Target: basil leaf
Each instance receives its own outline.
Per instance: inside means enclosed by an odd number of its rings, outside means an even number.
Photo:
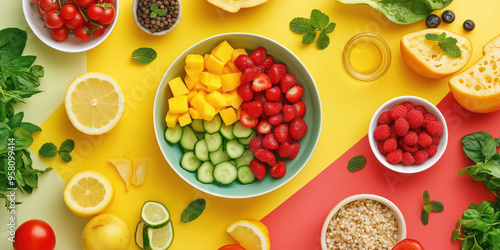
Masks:
[[[497,138],[496,141],[497,147],[500,147],[500,138]]]
[[[136,49],[132,54],[132,60],[138,63],[145,64],[147,64],[153,61],[157,56],[157,54],[155,50],[151,48],[138,48],[140,49]]]
[[[183,223],[187,223],[199,217],[205,209],[206,203],[205,199],[198,199],[193,201],[184,209],[184,210],[181,215],[181,222]]]
[[[363,168],[366,164],[366,157],[362,155],[358,155],[358,156],[353,157],[349,160],[348,164],[347,169],[352,172],[357,171]]]
[[[481,150],[484,156],[486,161],[490,160],[493,157],[498,153],[496,149],[497,148],[495,139],[491,136],[487,138],[486,137],[485,143],[482,145]]]
[[[464,250],[469,250],[471,249],[473,244],[471,240],[467,239],[463,241],[461,245],[461,248],[459,249]]]
[[[476,163],[485,161],[485,158],[481,150],[482,144],[483,143],[485,142],[487,138],[491,136],[491,135],[485,132],[477,132],[475,133],[469,134],[463,137],[461,140],[464,152],[470,159]]]
[[[72,159],[71,155],[67,152],[60,152],[62,151],[58,152],[58,153],[63,161],[67,163],[71,161]]]
[[[492,177],[491,179],[487,181],[486,185],[488,190],[491,191],[496,191],[500,190],[500,178],[496,177]]]
[[[475,209],[468,209],[463,212],[462,217],[464,219],[478,219],[480,215],[478,211]]]
[[[322,50],[326,48],[327,48],[330,43],[330,39],[326,34],[325,32],[321,32],[318,37],[317,44],[318,49]]]
[[[37,174],[27,173],[26,172],[22,174],[25,182],[26,184],[27,185],[33,188],[37,188],[38,178]]]
[[[11,128],[16,128],[20,126],[23,118],[24,117],[24,113],[23,112],[19,112],[11,118],[9,120],[7,123],[7,125]]]
[[[19,56],[21,56],[26,44],[27,36],[26,32],[17,28],[7,28],[0,31],[0,57],[4,56],[7,58],[13,58]]]
[[[75,142],[73,140],[69,139],[66,139],[61,145],[59,149],[60,153],[61,152],[71,153],[75,146]]]
[[[463,220],[462,226],[467,228],[477,230],[481,232],[485,232],[489,230],[491,227],[490,225],[478,219],[472,219],[468,220]]]
[[[421,215],[421,221],[423,225],[427,225],[429,221],[429,214],[424,210],[422,210]]]
[[[19,126],[28,132],[32,134],[33,133],[42,131],[42,129],[38,126],[34,124],[27,122],[22,122]]]
[[[57,154],[57,147],[52,143],[46,143],[42,145],[42,146],[39,150],[38,154],[42,157],[47,158],[51,158],[56,156]]]
[[[302,43],[305,45],[308,45],[313,43],[316,37],[316,32],[314,29],[313,31],[309,31],[305,33],[302,39]]]
[[[9,66],[11,70],[20,71],[25,71],[29,70],[32,65],[36,59],[36,56],[21,56],[13,58],[9,62]]]
[[[460,229],[457,229],[453,231],[451,239],[452,242],[458,239],[459,238],[461,233],[460,234]]]
[[[10,132],[10,138],[14,138],[15,139],[14,146],[14,151],[19,151],[27,148],[32,145],[33,139],[30,133],[23,129],[19,127],[17,128],[13,128]],[[5,150],[5,149],[1,151],[0,152],[0,153]]]
[[[30,72],[37,77],[43,77],[44,75],[44,68],[42,66],[38,65],[34,65],[30,68]]]
[[[310,21],[310,19],[301,17],[295,17],[297,18],[292,19],[289,25],[290,29],[294,32],[301,34],[303,34],[309,31],[314,29],[311,24]]]

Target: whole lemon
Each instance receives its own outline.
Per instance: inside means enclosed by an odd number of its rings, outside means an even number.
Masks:
[[[130,240],[130,231],[127,225],[119,218],[112,214],[100,214],[91,219],[86,225],[82,234],[82,245],[85,250],[97,250],[101,249],[112,250],[126,249],[128,247]]]

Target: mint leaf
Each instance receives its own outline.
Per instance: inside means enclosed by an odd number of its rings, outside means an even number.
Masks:
[[[153,11],[150,13],[150,18],[155,18],[157,15],[157,13]]]
[[[168,10],[161,9],[159,9],[155,12],[159,15],[157,16],[162,16],[166,15],[167,11]]]
[[[460,58],[462,54],[460,48],[455,44],[451,44],[442,42],[438,43],[438,44],[443,51],[450,56],[454,58]]]
[[[47,158],[51,158],[56,156],[57,154],[57,147],[52,143],[46,143],[42,145],[42,146],[39,150],[38,154],[42,157]]]
[[[150,8],[152,11],[158,10],[159,9],[157,5],[156,4],[152,4]]]
[[[60,151],[58,153],[62,160],[67,163],[71,161],[72,159],[71,155],[68,152]]]
[[[302,39],[302,43],[306,45],[312,44],[314,41],[316,37],[316,31],[314,30],[310,31],[309,31],[305,33]]]
[[[66,139],[61,145],[59,149],[59,152],[63,152],[70,153],[74,149],[75,145],[74,141],[70,139]]]
[[[297,17],[293,19],[292,20],[289,25],[290,29],[294,32],[301,34],[303,34],[309,31],[314,29],[311,24],[310,21],[310,19],[301,17]]]
[[[442,41],[441,37],[439,36],[441,35],[430,33],[429,33],[425,35],[425,37],[427,40],[438,41]],[[445,34],[444,32],[443,34]]]
[[[430,196],[427,190],[425,190],[423,194],[423,198],[424,204],[428,204],[430,201]]]
[[[437,201],[431,201],[430,203],[432,211],[440,213],[441,212],[444,210],[444,206],[441,202]]]
[[[427,213],[431,213],[432,212],[432,208],[431,205],[424,205],[424,206],[423,210],[427,212]]]
[[[140,48],[133,51],[132,56],[132,60],[138,63],[145,64],[147,64],[153,61],[157,56],[157,54],[155,50],[151,48]]]
[[[361,170],[366,164],[366,157],[362,155],[358,155],[358,156],[353,157],[349,160],[348,165],[347,167],[349,171],[353,172],[359,170]]]
[[[328,47],[329,43],[330,43],[330,39],[329,38],[323,30],[318,37],[317,43],[317,47],[321,50],[322,50]]]
[[[331,22],[324,30],[323,28],[323,33],[324,31],[327,35],[328,34],[334,31],[335,27],[336,27],[336,23]]]
[[[150,16],[151,18],[155,18],[157,16],[162,16],[166,15],[166,14],[168,10],[163,9],[159,9],[159,8],[156,4],[152,4],[150,8],[151,11]]]
[[[199,217],[204,210],[206,206],[206,202],[205,199],[199,199],[192,201],[184,210],[181,215],[181,222],[183,223],[187,223]]]
[[[423,225],[427,225],[429,221],[429,214],[424,210],[422,210],[421,215],[421,221]]]
[[[317,9],[313,9],[310,16],[311,24],[314,28],[318,28],[323,29],[329,24],[330,20],[328,16]]]

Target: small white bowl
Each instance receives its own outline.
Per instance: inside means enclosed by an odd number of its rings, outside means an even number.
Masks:
[[[137,14],[138,0],[134,0],[132,9],[134,20],[138,27],[145,32],[151,35],[154,35],[159,36],[164,35],[170,32],[179,24],[182,14],[182,5],[180,0],[175,0],[178,4],[179,8],[179,13],[175,23],[174,23],[170,29],[164,30],[160,32],[152,32],[148,29],[143,26],[138,20]]]
[[[321,240],[321,247],[323,250],[327,250],[326,237],[326,233],[329,226],[331,220],[342,207],[354,201],[361,200],[365,200],[370,199],[378,202],[384,205],[390,209],[395,215],[398,228],[398,238],[397,242],[398,242],[406,238],[406,224],[403,215],[397,206],[389,200],[380,196],[371,194],[357,194],[359,195],[354,195],[346,198],[340,202],[332,209],[328,215],[325,220],[322,228],[320,242]]]
[[[67,40],[61,42],[57,41],[52,37],[51,30],[45,26],[45,22],[41,19],[35,6],[30,6],[30,0],[22,0],[23,13],[27,22],[31,29],[40,40],[49,46],[57,50],[65,52],[74,53],[82,52],[87,51],[95,47],[104,41],[109,35],[112,31],[117,21],[119,12],[119,0],[116,0],[114,4],[115,12],[115,16],[113,21],[106,29],[103,35],[99,37],[95,37],[91,38],[87,41],[81,41],[75,38],[74,35],[70,35]]]
[[[442,114],[437,107],[428,101],[422,98],[414,96],[401,96],[388,101],[379,107],[372,117],[369,126],[369,130],[368,134],[370,146],[377,159],[386,167],[396,172],[409,174],[412,173],[417,173],[426,170],[435,164],[442,156],[446,150],[448,139],[448,130],[446,122]],[[391,164],[386,160],[386,156],[380,153],[377,146],[378,140],[374,138],[374,131],[378,124],[378,118],[383,111],[388,111],[393,107],[407,101],[413,103],[415,106],[420,105],[424,106],[430,114],[434,115],[437,121],[442,123],[444,130],[440,136],[440,141],[437,147],[437,153],[433,156],[428,158],[428,160],[421,164],[417,165],[411,165],[407,166],[401,163],[397,164]]]

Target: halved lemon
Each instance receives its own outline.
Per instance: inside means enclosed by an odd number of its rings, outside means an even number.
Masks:
[[[241,8],[247,8],[256,6],[264,3],[268,1],[269,0],[206,0],[210,3],[216,6],[229,12],[234,13],[238,12]]]
[[[227,231],[239,244],[247,250],[270,250],[270,243],[268,230],[266,226],[261,222],[256,220],[250,219],[244,219],[237,221],[230,225]]]
[[[85,217],[96,215],[104,211],[111,203],[114,194],[112,186],[109,180],[100,173],[93,171],[84,171],[76,174],[68,181],[64,189],[64,200],[68,208],[77,215]]]
[[[124,97],[121,90],[115,80],[109,76],[99,73],[94,73],[90,72],[79,76],[71,82],[67,89],[65,97],[65,104],[67,115],[74,126],[83,133],[93,135],[97,135],[105,133],[112,129],[118,122],[122,116],[124,109]]]

